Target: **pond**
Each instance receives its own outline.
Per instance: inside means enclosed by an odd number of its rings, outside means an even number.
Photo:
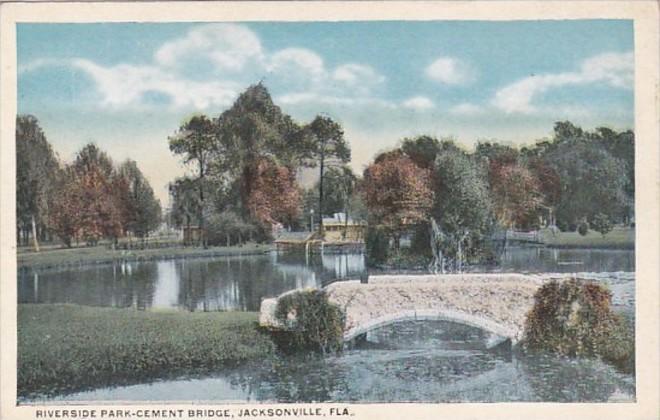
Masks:
[[[267,254],[123,263],[69,267],[61,269],[38,270],[24,269],[18,273],[18,303],[71,303],[94,306],[133,307],[140,309],[175,309],[193,311],[210,311],[227,310],[258,311],[262,298],[275,296],[292,289],[319,286],[338,279],[358,279],[365,269],[363,254],[315,254],[307,256],[303,254],[271,252]],[[470,271],[537,272],[634,272],[634,250],[554,249],[515,247],[507,250],[499,266],[473,267]]]
[[[442,321],[407,321],[370,332],[366,345],[345,352],[338,356],[289,356],[202,377],[180,377],[143,384],[104,388],[46,399],[36,399],[31,402],[77,401],[158,401],[289,402],[481,402],[522,401],[594,402],[633,402],[635,397],[634,378],[617,372],[611,367],[597,360],[585,359],[569,359],[547,355],[530,355],[509,351],[487,351],[483,347],[484,334],[477,329]]]
[[[469,402],[544,401],[635,401],[635,380],[633,375],[619,373],[612,367],[597,360],[572,359],[507,350],[485,350],[485,333],[471,327],[440,321],[408,321],[382,327],[369,333],[365,342],[337,356],[298,355],[287,356],[200,376],[162,378],[158,381],[90,390],[73,394],[34,398],[21,402],[82,401],[153,401],[158,400],[239,402],[384,401]],[[18,303],[71,303],[95,306],[131,307],[141,310],[170,309],[189,311],[258,311],[261,299],[298,288],[322,285],[338,279],[358,278],[365,269],[362,254],[326,254],[322,255],[282,254],[274,252],[266,254],[142,262],[72,267],[54,270],[20,270],[18,277]],[[472,270],[511,272],[587,272],[612,290],[615,309],[634,316],[634,250],[554,249],[517,247],[508,249],[499,266],[473,267]]]

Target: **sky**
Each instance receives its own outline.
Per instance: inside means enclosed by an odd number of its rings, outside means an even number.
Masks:
[[[172,23],[17,24],[18,92],[18,113],[36,116],[59,157],[67,163],[84,144],[94,141],[118,163],[129,157],[137,162],[163,205],[167,205],[167,183],[188,170],[168,149],[168,139],[189,116],[201,113],[214,117],[231,106],[236,97],[250,85],[262,81],[278,105],[300,123],[310,122],[317,114],[327,115],[341,123],[352,149],[352,168],[360,174],[378,152],[395,147],[402,138],[423,134],[453,138],[470,149],[480,140],[495,140],[520,146],[551,136],[554,121],[569,120],[587,129],[603,126],[619,129],[634,129],[634,52],[632,20],[570,20],[562,21],[432,21]]]

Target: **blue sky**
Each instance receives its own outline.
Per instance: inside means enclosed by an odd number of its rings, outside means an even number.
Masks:
[[[167,182],[186,171],[168,150],[167,137],[192,113],[220,114],[248,86],[262,79],[279,105],[301,123],[323,112],[341,121],[353,150],[353,168],[360,172],[376,152],[395,146],[402,137],[420,134],[452,136],[469,148],[480,139],[494,139],[515,144],[530,143],[550,135],[554,121],[568,119],[586,128],[604,125],[619,129],[634,128],[633,75],[634,71],[632,22],[607,20],[482,22],[474,21],[274,23],[18,24],[18,112],[36,115],[61,158],[68,162],[82,145],[93,140],[119,162],[129,156],[137,161],[165,205]]]

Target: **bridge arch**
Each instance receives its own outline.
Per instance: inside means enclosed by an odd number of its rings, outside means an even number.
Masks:
[[[434,308],[436,309],[412,310],[405,310],[382,315],[359,323],[353,326],[344,333],[344,341],[348,342],[356,338],[361,335],[380,327],[403,321],[418,320],[448,321],[477,328],[492,334],[489,340],[488,347],[496,345],[508,339],[514,344],[518,341],[518,334],[508,326],[496,322],[481,316],[444,308]]]

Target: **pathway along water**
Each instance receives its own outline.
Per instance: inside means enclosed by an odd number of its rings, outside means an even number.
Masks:
[[[621,374],[599,360],[569,359],[552,356],[487,351],[484,347],[485,336],[482,331],[453,323],[424,321],[389,325],[369,333],[367,342],[338,356],[323,357],[312,355],[284,357],[201,377],[181,377],[128,386],[103,388],[74,394],[37,398],[25,402],[61,400],[76,401],[106,400],[255,401],[305,402],[314,401],[610,401],[633,401],[635,395],[634,376]],[[140,309],[175,308],[183,310],[258,310],[261,299],[295,288],[318,285],[333,278],[357,278],[365,267],[360,254],[315,256],[308,260],[302,255],[274,255],[211,258],[105,265],[42,271],[23,270],[19,274],[19,302],[58,303],[64,302],[98,306],[134,307]],[[557,250],[518,248],[509,251],[496,271],[557,272],[603,272],[634,271],[634,252],[606,250]],[[615,308],[630,314],[634,313],[634,279],[629,276],[614,274],[600,279],[614,291]]]

